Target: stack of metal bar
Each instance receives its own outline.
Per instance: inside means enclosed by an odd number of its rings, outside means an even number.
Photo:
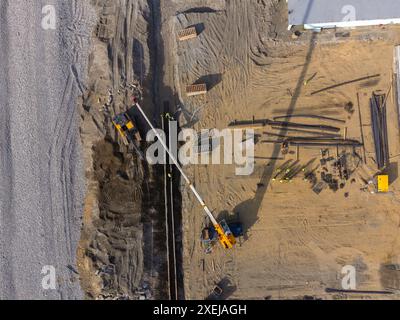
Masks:
[[[387,126],[386,103],[386,94],[375,94],[375,92],[370,100],[371,122],[374,139],[376,158],[376,162],[379,170],[385,169],[389,164],[389,155],[388,132]]]
[[[285,146],[294,146],[298,147],[302,146],[311,147],[357,147],[364,145],[357,140],[347,138],[346,133],[343,139],[340,133],[341,129],[340,127],[329,125],[322,123],[300,123],[288,121],[280,121],[282,120],[294,118],[308,118],[314,120],[318,119],[324,122],[329,121],[345,124],[345,120],[318,115],[300,114],[288,114],[274,117],[273,120],[267,119],[256,119],[239,121],[235,120],[229,124],[229,127],[234,127],[260,129],[270,125],[272,129],[277,130],[280,133],[268,132],[264,132],[265,135],[279,138],[281,139],[267,140],[262,140],[261,143],[272,143],[285,144]],[[290,134],[296,132],[303,134],[302,136],[294,136]]]
[[[307,124],[285,121],[279,121],[280,119],[297,118],[302,118],[319,119],[325,121],[329,121],[338,122],[344,124],[345,120],[316,115],[295,114],[297,115],[289,115],[274,117],[274,121],[268,120],[267,124],[271,126],[273,130],[280,130],[279,134],[271,132],[264,132],[266,135],[280,138],[282,139],[275,142],[284,143],[289,146],[325,147],[348,146],[357,147],[363,145],[358,140],[343,138],[340,132],[341,128],[324,124]],[[304,133],[300,136],[294,136],[290,134],[294,132]]]
[[[340,135],[332,134],[328,134],[317,132],[309,132],[315,135],[311,136],[291,136],[278,134],[270,132],[264,132],[265,135],[275,137],[281,138],[281,140],[277,140],[273,142],[288,144],[286,145],[291,146],[295,146],[322,147],[327,147],[346,146],[357,147],[362,146],[362,143],[356,140],[352,139],[343,139]],[[264,140],[261,142],[271,142],[268,140]]]

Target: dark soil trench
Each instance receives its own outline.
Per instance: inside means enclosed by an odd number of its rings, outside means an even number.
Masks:
[[[149,197],[148,201],[143,201],[144,207],[153,206],[158,203],[157,211],[158,213],[150,217],[142,217],[146,220],[151,219],[153,224],[153,247],[152,268],[158,267],[159,279],[159,286],[158,290],[161,295],[159,298],[168,298],[174,295],[170,292],[175,290],[174,285],[169,284],[167,280],[172,278],[170,265],[170,274],[168,274],[167,256],[171,257],[171,234],[168,238],[167,230],[174,230],[174,239],[176,266],[176,290],[178,299],[185,299],[182,263],[183,258],[182,254],[183,250],[182,245],[182,212],[181,208],[182,202],[180,190],[180,177],[179,172],[174,165],[157,165],[150,169],[153,173],[155,183],[146,196]],[[150,28],[151,32],[149,37],[151,52],[151,61],[153,77],[152,86],[149,91],[152,93],[152,100],[154,108],[153,113],[153,124],[160,129],[166,122],[163,116],[167,112],[173,114],[175,110],[176,101],[172,90],[164,84],[163,80],[164,50],[164,44],[161,35],[161,19],[162,15],[160,1],[156,0],[149,0],[149,6],[151,10],[151,23]],[[144,259],[149,263],[148,251],[149,247],[147,239],[149,237],[144,237],[145,241],[144,248]],[[173,223],[168,219],[165,211],[173,209]],[[160,252],[165,259],[160,260],[154,256],[155,252]],[[173,193],[173,203],[165,202],[166,198],[170,197]],[[172,173],[171,179],[166,175],[166,170]],[[155,194],[160,194],[156,202],[153,196]],[[169,241],[169,251],[166,249]],[[148,263],[144,270],[148,270]]]

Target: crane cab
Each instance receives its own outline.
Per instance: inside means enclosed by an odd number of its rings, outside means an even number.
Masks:
[[[213,245],[219,241],[224,248],[229,249],[233,247],[236,243],[239,237],[243,236],[243,227],[242,223],[238,222],[227,223],[224,219],[218,224],[220,225],[206,227],[202,230],[201,239],[202,244],[206,253],[211,253]]]

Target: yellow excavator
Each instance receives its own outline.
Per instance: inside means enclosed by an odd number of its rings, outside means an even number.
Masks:
[[[216,233],[218,240],[223,247],[227,249],[233,248],[236,243],[236,239],[233,233],[230,229],[228,224],[223,221],[219,224],[217,221],[189,179],[179,164],[177,160],[171,152],[164,141],[153,126],[139,104],[135,101],[134,107],[136,107],[142,115],[167,153],[172,161],[178,169],[182,176],[193,193],[203,208],[206,214],[210,220]]]
[[[135,150],[138,155],[141,159],[144,159],[143,153],[140,149],[140,144],[142,140],[141,136],[137,127],[134,122],[129,115],[128,112],[124,112],[115,116],[112,121],[113,125],[117,130],[123,142],[127,146],[132,146]]]

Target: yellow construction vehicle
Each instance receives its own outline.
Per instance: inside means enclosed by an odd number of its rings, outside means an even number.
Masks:
[[[222,246],[227,249],[232,248],[236,243],[236,239],[228,224],[223,221],[219,224],[217,221],[189,179],[168,147],[163,139],[159,134],[150,121],[140,106],[136,101],[134,105],[137,108],[150,127],[153,131],[158,140],[161,144],[170,157],[170,158],[177,168],[202,207],[206,213],[212,224],[213,228],[216,232],[217,238]]]
[[[129,115],[127,111],[123,113],[119,114],[113,118],[112,122],[114,126],[117,130],[123,142],[127,146],[132,146],[141,158],[144,159],[143,154],[140,150],[140,144],[142,140],[138,129],[134,122]]]
[[[206,227],[202,230],[201,237],[201,242],[205,253],[211,253],[213,248],[214,243],[218,241],[221,242],[219,235],[216,230],[215,226]],[[224,220],[219,222],[219,226],[223,229],[224,233],[229,235],[229,240],[230,244],[234,245],[237,241],[237,239],[243,236],[243,227],[241,222],[234,222],[228,223]]]
[[[389,192],[389,176],[387,175],[378,175],[377,180],[377,191],[380,193],[385,193]]]

